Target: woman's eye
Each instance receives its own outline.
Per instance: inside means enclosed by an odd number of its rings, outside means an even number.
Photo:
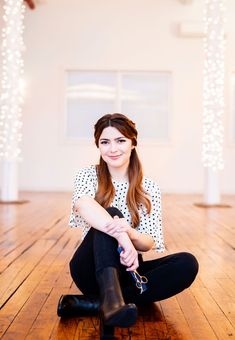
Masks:
[[[108,141],[102,141],[99,143],[103,145],[108,143]]]
[[[119,142],[122,143],[127,141],[124,139],[120,139]]]

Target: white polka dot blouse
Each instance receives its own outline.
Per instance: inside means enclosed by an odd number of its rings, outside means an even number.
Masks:
[[[146,208],[143,205],[138,208],[140,218],[140,222],[136,229],[138,232],[152,236],[155,243],[154,249],[158,252],[162,252],[165,250],[164,241],[162,230],[161,203],[161,193],[158,185],[152,180],[145,177],[143,179],[143,188],[149,196],[152,205],[150,214],[147,214]],[[83,195],[88,195],[94,198],[98,186],[98,182],[95,164],[88,167],[80,169],[76,175],[75,179],[74,190],[72,201],[72,206],[69,226],[74,227],[83,227],[82,239],[85,237],[91,226],[77,212],[75,215],[73,208],[76,201]],[[115,189],[115,196],[110,206],[116,207],[120,210],[130,225],[132,225],[131,216],[127,206],[126,200],[129,184],[127,181],[121,181],[111,180]]]

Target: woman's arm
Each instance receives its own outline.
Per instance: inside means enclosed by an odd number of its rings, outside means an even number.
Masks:
[[[115,238],[120,242],[121,233],[127,233],[135,248],[140,251],[147,251],[151,249],[154,242],[152,238],[148,235],[139,233],[139,232],[132,228],[131,228],[125,218],[117,218],[113,219],[105,209],[97,202],[91,197],[87,195],[84,195],[77,200],[74,206],[74,213],[79,212],[82,217],[91,225],[96,229],[106,233]],[[123,235],[121,239],[123,240]]]
[[[154,243],[154,241],[152,237],[146,234],[141,233],[131,227],[128,223],[125,218],[120,218],[116,215],[113,220],[106,228],[109,233],[114,235],[118,233],[126,232],[130,238],[134,246],[138,251],[142,251],[144,252],[149,250],[153,247]]]
[[[154,243],[154,241],[152,237],[146,234],[141,233],[134,229],[130,227],[128,234],[132,242],[137,250],[145,252],[149,250],[153,247]]]
[[[107,211],[94,199],[88,195],[84,195],[77,199],[77,200],[74,205],[74,212],[76,217],[76,213],[79,213],[84,219],[87,223],[96,229],[101,231],[107,233],[106,228],[105,230],[106,226],[107,225],[113,221],[113,219]]]
[[[128,234],[124,231],[116,233],[112,232],[109,232],[108,227],[113,221],[113,219],[107,211],[97,202],[91,197],[87,195],[84,195],[77,199],[74,205],[74,214],[78,213],[84,218],[86,222],[94,228],[107,234],[115,238],[124,250],[122,255],[124,259],[125,263],[129,270],[136,270],[138,267],[138,255],[136,250]]]

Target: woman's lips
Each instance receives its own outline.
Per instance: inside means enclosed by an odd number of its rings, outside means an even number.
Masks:
[[[109,158],[112,158],[110,159],[115,160],[119,158],[120,156],[121,155],[116,155],[114,156],[109,156]]]

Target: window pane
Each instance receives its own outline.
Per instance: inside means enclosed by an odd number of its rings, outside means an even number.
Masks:
[[[66,136],[70,138],[93,138],[93,127],[98,118],[107,113],[111,113],[120,111],[128,116],[136,122],[140,138],[149,139],[157,141],[167,141],[169,137],[169,123],[170,85],[171,77],[169,73],[149,72],[122,72],[96,71],[67,71],[66,110],[67,108],[66,131]]]
[[[128,113],[131,118],[136,122],[140,137],[158,140],[167,140],[169,136],[168,133],[169,111],[169,91],[170,87],[169,85],[170,79],[169,74],[163,74],[151,72],[147,73],[123,74],[121,94],[122,110],[124,113]]]
[[[66,133],[67,137],[78,138],[89,138],[93,136],[93,126],[97,119],[107,112],[109,113],[114,111],[116,96],[116,77],[114,73],[115,72],[69,71],[67,77],[67,89],[66,93],[67,103],[67,126]]]
[[[112,101],[92,100],[86,99],[88,100],[69,100],[67,106],[68,113],[67,118],[67,137],[74,138],[89,138],[93,137],[94,128],[93,128],[95,123],[103,114],[113,112],[114,110],[114,104]]]

